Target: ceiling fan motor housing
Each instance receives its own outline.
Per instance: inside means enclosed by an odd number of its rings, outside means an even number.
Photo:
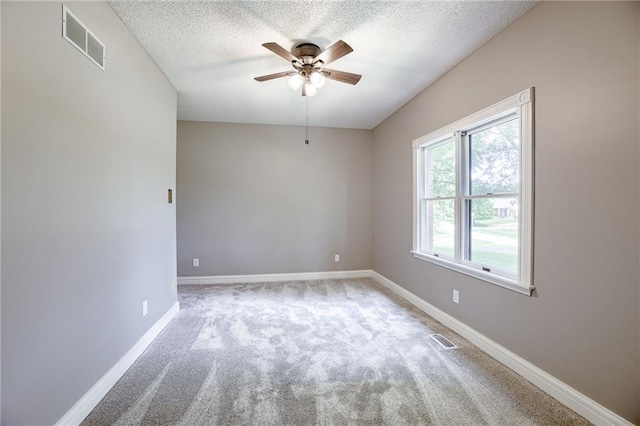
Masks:
[[[322,52],[320,48],[316,45],[311,43],[303,43],[296,46],[292,51],[293,56],[302,60],[304,65],[309,65],[313,64],[313,59],[317,56]]]

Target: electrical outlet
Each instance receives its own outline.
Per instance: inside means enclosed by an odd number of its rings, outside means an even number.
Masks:
[[[453,302],[457,304],[459,304],[459,291],[454,289],[453,292]]]
[[[143,317],[147,315],[148,311],[148,301],[146,300],[145,299],[142,303],[142,313]]]
[[[193,261],[193,266],[195,267],[199,267],[199,258],[194,258]]]
[[[337,253],[334,257],[335,262],[339,262],[340,260],[340,255],[338,254]]]
[[[175,279],[172,279],[170,282],[170,288],[172,293],[175,293],[176,291],[176,283]]]

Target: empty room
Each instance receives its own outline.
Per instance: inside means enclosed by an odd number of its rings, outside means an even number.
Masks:
[[[631,1],[4,1],[0,1],[0,420],[2,425],[640,425],[640,2]]]

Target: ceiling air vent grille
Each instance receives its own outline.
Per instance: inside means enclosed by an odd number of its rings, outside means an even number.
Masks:
[[[86,27],[65,5],[63,5],[62,28],[62,37],[68,41],[101,69],[105,70],[105,48],[103,43],[90,31]]]

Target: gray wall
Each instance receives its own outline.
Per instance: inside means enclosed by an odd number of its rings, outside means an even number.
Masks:
[[[365,269],[372,268],[372,132],[367,130],[312,128],[310,145],[304,144],[304,128],[298,127],[192,122],[179,121],[178,128],[177,181],[178,276],[190,276],[306,272]],[[192,258],[200,258],[200,267],[192,267]],[[340,263],[334,263],[334,254],[340,254]]]
[[[2,2],[2,267],[2,424],[54,424],[175,303],[176,296],[171,282],[176,279],[175,242],[175,205],[166,204],[166,191],[175,186],[176,92],[105,2],[67,3],[71,10],[106,44],[106,69],[104,73],[61,37],[61,2]],[[142,318],[142,300],[149,300],[149,314]]]
[[[639,152],[638,148],[639,88],[638,3],[594,2],[542,2],[374,129],[374,269],[632,422],[640,422],[638,313]],[[409,252],[412,246],[412,140],[533,85],[536,89],[535,287],[534,297],[528,297],[413,258]],[[452,304],[452,288],[460,289],[460,305]]]
[[[1,163],[2,141],[2,106],[0,101],[0,241],[2,236],[1,227]],[[1,391],[1,387],[2,379],[1,374],[2,344],[2,340],[1,325],[0,327],[0,423],[2,416]],[[0,320],[1,318],[1,299],[2,290],[1,271],[1,265],[2,261],[1,252],[1,243],[0,245]],[[0,53],[0,99],[1,97],[1,78],[2,62],[1,60],[2,56]],[[2,17],[2,2],[0,2],[0,24]],[[2,32],[0,28],[0,48],[2,44]]]

